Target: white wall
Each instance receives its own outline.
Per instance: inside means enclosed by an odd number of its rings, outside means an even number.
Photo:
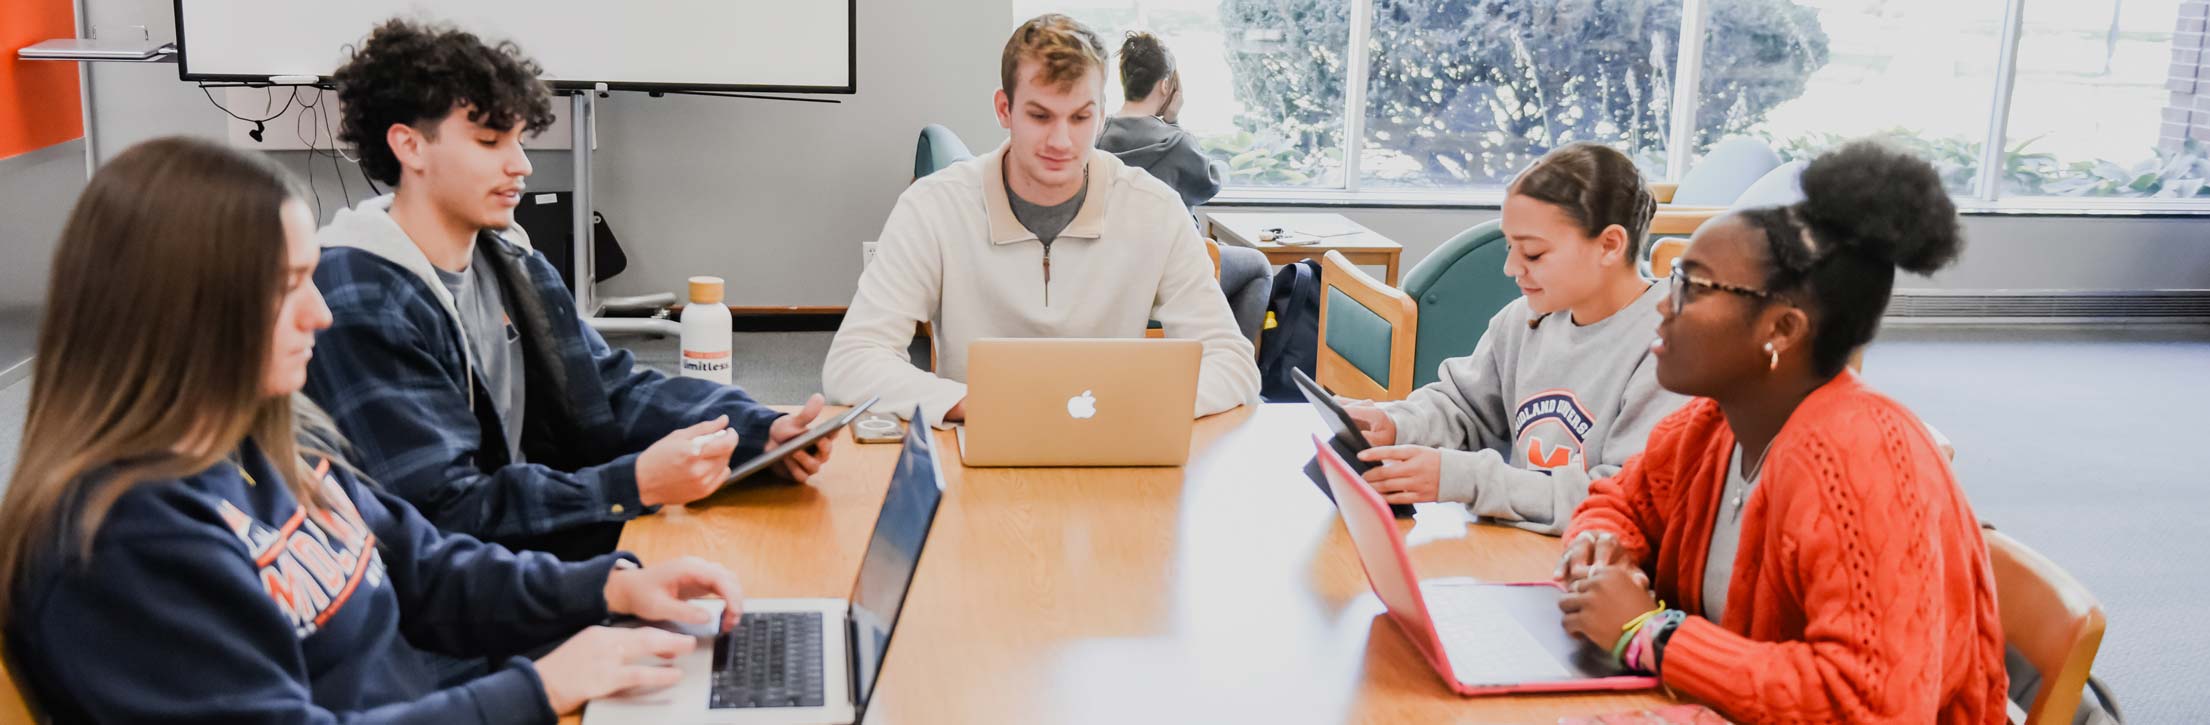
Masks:
[[[907,0],[860,4],[858,94],[837,105],[627,94],[602,101],[597,170],[598,207],[615,227],[630,256],[631,268],[600,288],[610,296],[680,290],[687,275],[717,274],[729,277],[731,305],[847,305],[860,269],[859,242],[873,239],[908,178],[917,129],[929,122],[947,124],[979,152],[993,148],[1005,138],[990,109],[998,51],[1014,21],[1008,0]],[[2210,288],[2210,219],[1977,217],[1966,219],[1968,246],[1963,262],[1933,280],[1906,278],[1901,285],[1958,289],[2101,289]],[[176,79],[174,65],[97,64],[95,132],[104,155],[133,141],[174,132],[222,137],[224,119],[195,88]],[[1341,212],[1407,245],[1405,267],[1458,230],[1494,216],[1495,210],[1351,208]],[[94,25],[104,33],[146,24],[158,39],[174,35],[170,0],[86,0]],[[533,155],[539,172],[531,187],[547,191],[569,188],[563,157],[547,152]],[[336,185],[319,171],[326,209],[335,207]],[[304,152],[284,152],[285,162],[302,169]]]
[[[0,257],[10,261],[0,265],[0,308],[34,307],[42,303],[45,295],[50,260],[59,234],[86,180],[83,141],[79,139],[0,160]],[[17,361],[0,360],[0,369]]]
[[[921,125],[947,124],[979,151],[1003,141],[989,101],[997,82],[997,55],[1013,23],[1008,0],[864,3],[859,7],[859,92],[836,105],[621,93],[600,101],[599,146],[594,158],[598,209],[605,213],[629,254],[630,269],[600,287],[609,296],[681,290],[688,275],[717,274],[730,278],[730,305],[847,305],[860,269],[860,242],[875,239],[897,195],[910,180],[913,146]],[[193,85],[178,81],[174,65],[95,64],[95,131],[103,158],[143,139],[178,133],[224,138],[227,120]],[[137,33],[133,26],[145,25],[156,39],[174,39],[171,0],[85,0],[93,25],[101,34]],[[533,152],[533,190],[571,189],[570,168],[563,153]],[[341,198],[326,157],[317,166],[326,220]],[[277,152],[288,165],[304,175],[306,152]],[[344,162],[356,200],[365,196],[358,172]]]
[[[729,277],[728,300],[732,305],[847,305],[861,268],[861,242],[876,239],[896,197],[910,181],[915,141],[923,124],[944,123],[980,154],[1003,141],[990,100],[998,84],[997,57],[1013,24],[1008,0],[906,1],[860,3],[858,93],[836,105],[672,96],[657,99],[622,93],[603,103],[596,180],[599,204],[625,245],[632,266],[600,287],[608,295],[680,290],[687,275],[716,274]]]

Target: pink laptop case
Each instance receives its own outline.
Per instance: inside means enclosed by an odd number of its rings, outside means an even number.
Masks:
[[[1359,476],[1317,435],[1314,439],[1326,477],[1373,589],[1386,606],[1392,619],[1426,656],[1432,668],[1459,694],[1470,696],[1542,692],[1570,692],[1645,689],[1658,686],[1654,677],[1626,675],[1507,684],[1470,684],[1459,682],[1449,661],[1404,544],[1395,527],[1395,520],[1382,496]],[[1492,583],[1484,586],[1555,587],[1553,582]]]

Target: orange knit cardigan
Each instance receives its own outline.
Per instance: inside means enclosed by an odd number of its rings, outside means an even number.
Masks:
[[[1739,720],[1753,722],[2001,723],[2005,720],[2007,679],[1990,562],[1975,516],[1935,445],[1917,417],[1846,371],[1805,398],[1772,442],[1758,484],[1745,506],[1738,554],[1721,623],[1691,615],[1672,635],[1662,655],[1661,681]],[[1595,482],[1566,534],[1596,529],[1615,533],[1644,566],[1659,596],[1675,608],[1699,614],[1705,561],[1735,439],[1716,402],[1698,398],[1659,424],[1643,453],[1614,477]]]

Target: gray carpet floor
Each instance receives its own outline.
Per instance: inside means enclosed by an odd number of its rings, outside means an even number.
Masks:
[[[2198,553],[2210,515],[2210,477],[2203,459],[2184,456],[2210,440],[2210,327],[1920,327],[1887,329],[1867,352],[1865,377],[1951,437],[1958,451],[1955,468],[1979,515],[2058,562],[2096,592],[2111,621],[2094,672],[2112,685],[2130,720],[2147,723],[2195,721],[2210,702],[2194,664],[2210,659],[2210,630],[2192,624],[2210,599],[2210,562]],[[766,403],[796,403],[817,390],[830,333],[750,333],[736,336],[735,380]],[[20,383],[0,391],[0,470],[11,469],[30,386]],[[670,371],[677,358],[676,341],[618,337],[611,342],[637,352],[639,363]]]
[[[1869,382],[1910,407],[1951,439],[1957,450],[1955,469],[1979,516],[2054,560],[2093,591],[2105,607],[2109,627],[2093,672],[2110,684],[2130,720],[2143,723],[2198,722],[2210,700],[2201,672],[2189,664],[2210,660],[2210,631],[2194,625],[2210,600],[2210,565],[2197,548],[2210,521],[2210,456],[2201,457],[2210,441],[2210,329],[2185,327],[2035,328],[1889,328],[1867,352],[1864,373]]]
[[[821,365],[826,356],[833,332],[760,332],[735,334],[732,345],[733,382],[762,403],[800,405],[821,388]],[[674,338],[624,337],[609,338],[610,344],[625,347],[636,355],[637,363],[671,375],[676,373],[680,358],[680,343]]]

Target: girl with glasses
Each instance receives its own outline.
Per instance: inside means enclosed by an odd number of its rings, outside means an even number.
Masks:
[[[1931,165],[1869,142],[1857,142],[1815,159],[1802,173],[1803,203],[1740,212],[1703,225],[1678,263],[1658,312],[1657,377],[1666,389],[1697,398],[1657,427],[1643,453],[1616,476],[1596,483],[1575,515],[1557,577],[1569,592],[1560,602],[1566,628],[1672,688],[1743,722],[2004,722],[2006,688],[2002,640],[1988,555],[1971,508],[1926,429],[1909,410],[1871,389],[1846,366],[1853,352],[1872,339],[1899,269],[1926,275],[1953,262],[1962,245],[1954,208]]]

